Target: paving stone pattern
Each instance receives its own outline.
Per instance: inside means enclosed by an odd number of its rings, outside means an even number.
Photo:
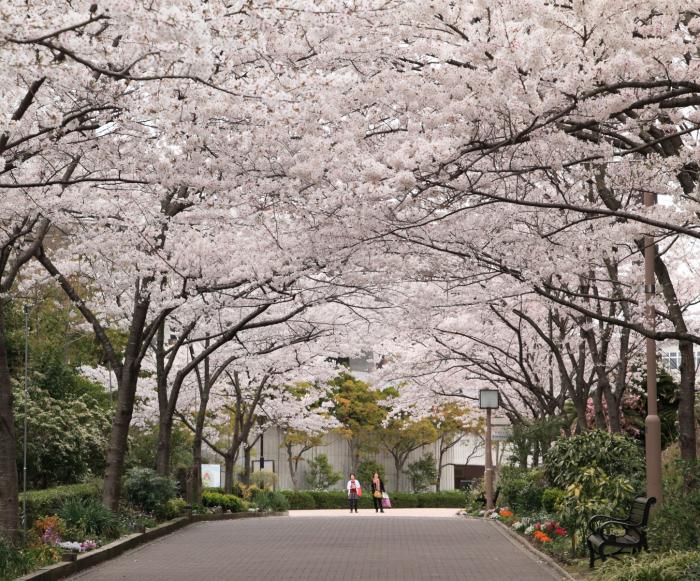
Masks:
[[[352,515],[348,513],[347,518],[329,517],[290,518],[286,517],[198,523],[131,551],[109,562],[72,577],[76,580],[105,581],[129,580],[138,581],[254,581],[333,581],[367,579],[386,581],[472,580],[477,581],[544,581],[561,578],[553,569],[542,563],[531,553],[498,529],[496,524],[475,519],[422,517],[404,518],[389,515]]]

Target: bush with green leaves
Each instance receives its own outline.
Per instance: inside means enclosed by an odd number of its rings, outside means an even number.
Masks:
[[[500,468],[497,487],[500,487],[499,504],[506,505],[515,512],[521,514],[530,514],[542,509],[542,491],[544,487],[544,473],[540,470],[515,467],[506,465]]]
[[[663,481],[663,503],[655,509],[648,528],[649,544],[654,550],[665,551],[673,549],[680,550],[700,549],[700,489],[697,485],[689,489],[684,482],[689,481],[700,483],[700,465],[692,465],[678,459],[665,466]]]
[[[86,538],[99,537],[105,539],[111,539],[116,538],[120,535],[121,529],[118,517],[113,513],[98,500],[93,498],[84,499],[72,498],[65,502],[57,514],[64,520],[67,528],[71,530],[71,536],[82,540]]]
[[[608,477],[625,477],[637,491],[642,491],[645,473],[643,452],[638,442],[629,436],[609,433],[601,430],[593,430],[582,434],[557,440],[544,457],[544,467],[547,478],[551,485],[563,489],[576,482],[582,470],[591,467],[598,468]]]
[[[417,504],[419,508],[465,508],[466,496],[464,492],[460,491],[443,491],[441,492],[436,492],[420,493],[416,495]]]
[[[432,453],[424,454],[420,459],[409,464],[407,468],[406,473],[411,484],[411,488],[413,492],[425,492],[435,485],[438,476],[435,457]]]
[[[274,489],[278,481],[279,476],[270,470],[259,470],[250,474],[250,484],[255,486],[260,489]]]
[[[55,399],[46,390],[34,389],[27,401],[27,414],[28,432],[31,436],[27,441],[27,455],[29,486],[36,488],[45,488],[56,485],[76,483],[103,472],[105,465],[105,452],[110,428],[111,410],[101,406],[89,395],[67,399]],[[22,423],[24,419],[24,393],[20,390],[15,390],[15,421],[19,450],[22,445],[21,438],[23,434]]]
[[[253,503],[262,511],[277,512],[285,512],[289,510],[290,505],[285,495],[277,491],[265,490],[259,490],[253,495],[252,499]]]
[[[38,518],[45,516],[56,514],[64,504],[73,499],[101,499],[102,482],[98,481],[94,481],[89,483],[60,486],[43,490],[29,491],[26,494],[26,499],[28,518],[28,522],[32,523]],[[20,493],[19,498],[20,507],[23,503],[24,495]]]
[[[313,490],[327,490],[342,478],[342,473],[335,471],[330,464],[327,455],[321,454],[308,462],[307,472],[305,478],[307,486]]]
[[[627,506],[634,495],[634,488],[629,480],[623,476],[608,476],[600,467],[595,466],[581,469],[574,481],[567,487],[559,505],[559,512],[562,523],[569,531],[571,539],[573,553],[581,552],[585,544],[578,542],[586,538],[588,521],[595,514],[617,515],[621,517],[626,516],[623,512],[623,507]]]
[[[564,490],[557,488],[547,488],[542,493],[541,501],[542,507],[547,513],[553,513],[557,512],[562,501],[566,493]]]
[[[123,494],[128,502],[146,512],[162,517],[167,502],[176,496],[177,486],[172,478],[158,475],[154,470],[147,468],[134,468],[127,472],[124,478],[123,487]]]
[[[643,553],[636,556],[630,556],[621,561],[611,559],[603,563],[597,571],[595,577],[595,581],[700,581],[700,552],[696,551],[679,552],[674,551],[666,553]]]
[[[303,491],[284,490],[280,492],[286,497],[289,504],[290,510],[307,510],[316,509],[316,504],[314,498],[311,493]]]
[[[242,499],[237,496],[230,494],[225,494],[217,492],[205,491],[202,495],[202,504],[206,507],[218,507],[225,511],[236,512],[243,512],[247,510],[248,504]]]
[[[581,551],[583,546],[579,541],[585,538],[587,523],[591,516],[598,513],[624,516],[634,496],[643,489],[644,469],[643,453],[637,442],[629,436],[595,430],[571,437],[559,439],[544,456],[544,467],[547,481],[566,492],[559,502],[559,511],[563,523],[571,533],[572,552]]]
[[[370,486],[369,484],[375,472],[379,473],[383,480],[386,480],[383,473],[385,469],[379,463],[371,459],[364,459],[358,466],[356,472],[356,476],[362,485],[366,487],[369,491]]]
[[[5,538],[0,535],[0,580],[6,580],[13,579],[37,569],[43,566],[51,564],[57,560],[58,553],[54,548],[42,543],[35,547],[24,547],[16,546]]]

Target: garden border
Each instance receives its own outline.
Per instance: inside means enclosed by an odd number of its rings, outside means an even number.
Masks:
[[[57,581],[112,559],[140,545],[150,542],[180,529],[190,524],[199,522],[242,519],[246,518],[273,517],[288,516],[288,511],[282,512],[251,512],[206,514],[180,517],[157,526],[142,533],[135,533],[114,541],[100,548],[78,555],[75,561],[57,563],[37,570],[16,579],[16,581]]]
[[[526,549],[533,553],[547,565],[559,573],[563,579],[570,581],[577,581],[575,578],[550,556],[538,549],[525,539],[514,531],[506,524],[494,519],[487,519],[494,523],[495,527],[505,536],[514,542],[516,541]]]

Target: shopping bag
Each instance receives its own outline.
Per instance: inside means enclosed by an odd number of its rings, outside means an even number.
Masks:
[[[356,491],[357,497],[361,497],[362,495],[362,489],[361,487],[357,487]]]
[[[385,508],[391,508],[391,502],[388,494],[387,493],[383,493],[382,500],[382,507]]]

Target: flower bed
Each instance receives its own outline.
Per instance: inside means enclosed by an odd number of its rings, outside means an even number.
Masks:
[[[567,530],[558,520],[550,515],[543,514],[539,515],[518,517],[507,507],[502,507],[492,512],[488,517],[504,523],[517,533],[525,538],[538,548],[545,551],[559,560],[566,563],[571,561],[570,555],[571,539]]]

